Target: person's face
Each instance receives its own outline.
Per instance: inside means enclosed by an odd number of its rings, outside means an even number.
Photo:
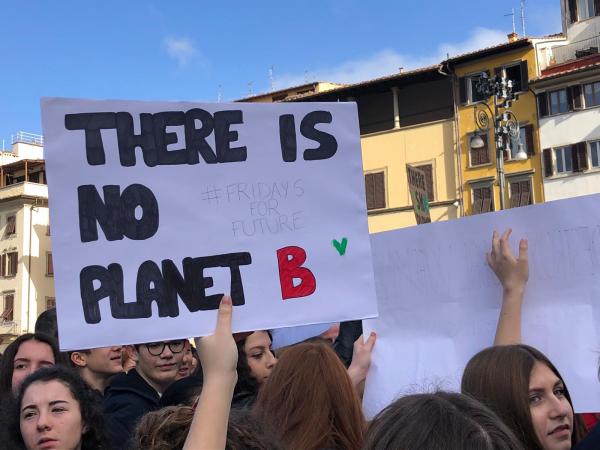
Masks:
[[[271,349],[271,339],[266,331],[258,331],[249,335],[246,339],[244,346],[244,351],[246,355],[251,376],[257,380],[260,385],[268,379],[277,361]]]
[[[72,395],[69,389],[61,381],[53,380],[46,382],[37,381],[31,384],[25,392],[20,407],[20,430],[27,450],[48,450],[52,449],[69,450],[80,450],[82,435],[87,430],[83,423],[79,404]]]
[[[544,450],[566,450],[571,449],[571,437],[573,430],[573,410],[565,395],[565,385],[552,371],[547,365],[538,361],[534,366],[530,375],[529,394],[530,410],[534,429],[538,439]]]
[[[30,374],[42,367],[51,366],[55,364],[55,359],[51,346],[43,342],[31,339],[21,343],[13,361],[12,389],[13,393],[16,393],[24,379]]]
[[[136,362],[136,369],[140,375],[152,384],[159,392],[163,392],[175,379],[183,359],[184,351],[184,347],[183,340],[165,342],[168,344],[163,346],[164,342],[144,344],[139,345],[136,350],[133,346],[133,351],[131,356]]]
[[[190,375],[192,370],[192,364],[193,358],[191,349],[191,345],[188,340],[185,343],[185,348],[183,354],[182,362],[176,377],[177,380],[184,378]]]
[[[81,355],[85,361],[85,365],[91,372],[102,375],[109,376],[114,375],[123,371],[121,360],[121,346],[114,346],[112,347],[105,347],[92,349],[87,353],[82,353]]]

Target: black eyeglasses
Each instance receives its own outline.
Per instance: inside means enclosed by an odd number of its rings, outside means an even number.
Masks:
[[[184,350],[185,346],[185,340],[178,340],[180,341],[161,342],[149,343],[145,344],[148,351],[152,356],[160,356],[163,352],[166,346],[168,346],[171,352],[175,354],[180,353]]]

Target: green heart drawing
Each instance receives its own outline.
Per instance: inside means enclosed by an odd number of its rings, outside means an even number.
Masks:
[[[347,238],[344,237],[341,242],[340,244],[335,238],[332,242],[333,245],[340,255],[341,257],[345,254],[348,241]]]

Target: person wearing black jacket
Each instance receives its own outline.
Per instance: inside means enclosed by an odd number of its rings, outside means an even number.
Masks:
[[[160,408],[160,395],[174,382],[182,360],[185,343],[184,339],[175,341],[140,344],[128,347],[127,350],[131,358],[136,361],[136,368],[114,377],[105,394],[103,406],[108,425],[113,450],[126,449],[135,427],[140,418],[146,413]]]

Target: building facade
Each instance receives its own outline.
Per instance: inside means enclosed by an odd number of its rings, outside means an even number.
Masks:
[[[290,98],[285,101],[352,101],[357,103],[359,120],[369,228],[369,232],[378,232],[415,225],[416,222],[407,181],[407,164],[419,167],[426,173],[428,195],[432,222],[460,217],[458,190],[456,140],[451,77],[440,72],[438,65],[333,89],[322,93],[307,94]]]
[[[600,193],[600,35],[600,4],[591,0],[562,0],[562,17],[566,39],[549,48],[538,49],[538,58],[545,63],[538,76],[531,83],[531,87],[537,96],[540,139],[543,155],[543,179],[544,195],[548,201],[590,194]]]
[[[33,331],[36,318],[44,310],[55,305],[52,256],[48,204],[48,194],[43,156],[43,140],[41,136],[20,133],[13,137],[12,150],[0,153],[0,344],[0,352],[17,336],[23,333]]]
[[[501,75],[513,81],[513,91],[519,95],[510,108],[517,118],[519,127],[519,137],[508,143],[509,150],[503,152],[503,169],[505,174],[504,203],[506,208],[530,205],[545,201],[542,179],[541,148],[539,140],[535,95],[529,90],[529,81],[539,73],[539,65],[536,56],[535,46],[562,39],[562,35],[543,39],[518,38],[513,34],[506,43],[452,58],[445,62],[445,69],[454,74],[454,82],[457,124],[459,137],[458,148],[462,179],[461,190],[466,215],[470,215],[500,210],[499,172],[496,157],[496,137],[494,133],[494,112],[493,98],[485,98],[476,90],[482,71],[490,77]],[[478,114],[488,114],[488,124],[482,129],[477,123]],[[518,159],[519,141],[528,157],[523,160]],[[478,136],[483,142],[475,141]]]

